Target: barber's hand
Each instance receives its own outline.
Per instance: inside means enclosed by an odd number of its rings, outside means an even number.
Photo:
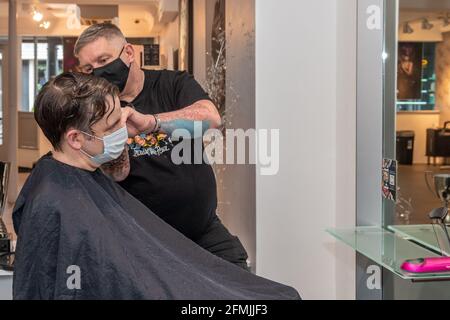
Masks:
[[[141,113],[130,107],[123,107],[122,110],[122,116],[121,120],[122,124],[127,126],[128,133],[129,137],[134,137],[137,135],[144,133],[148,133],[154,130],[156,124],[153,115],[145,115]]]

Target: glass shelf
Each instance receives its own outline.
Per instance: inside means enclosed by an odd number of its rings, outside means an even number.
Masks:
[[[424,247],[439,254],[450,256],[450,252],[447,245],[447,248],[439,245],[435,232],[432,225],[429,224],[425,225],[396,225],[390,226],[387,228],[402,237],[411,241],[415,242]],[[450,234],[450,228],[447,227],[447,229]]]
[[[327,232],[340,241],[346,244],[352,248],[357,252],[365,256],[403,279],[415,281],[450,281],[450,273],[417,274],[413,274],[403,271],[400,267],[404,260],[440,256],[435,252],[431,251],[425,247],[418,244],[410,240],[410,238],[379,227],[357,227],[352,229],[328,229]]]

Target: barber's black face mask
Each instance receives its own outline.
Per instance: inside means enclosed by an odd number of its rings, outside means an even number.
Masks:
[[[104,66],[97,68],[93,69],[93,74],[96,76],[101,77],[107,80],[118,87],[120,92],[124,90],[129,74],[130,67],[125,64],[120,57],[125,47],[123,47],[117,59]]]

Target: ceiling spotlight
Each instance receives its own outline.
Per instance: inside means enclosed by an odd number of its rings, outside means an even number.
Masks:
[[[414,30],[407,21],[406,23],[404,23],[403,29],[403,33],[407,34],[411,34],[415,31]]]
[[[48,21],[43,21],[39,26],[42,28],[47,29],[49,28],[51,23]]]
[[[43,14],[40,12],[36,10],[33,10],[32,16],[34,21],[39,22],[43,19]]]
[[[425,30],[429,30],[433,28],[434,26],[435,25],[431,24],[427,18],[424,18],[422,21],[422,29]]]

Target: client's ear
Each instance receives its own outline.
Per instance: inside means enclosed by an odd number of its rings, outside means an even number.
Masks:
[[[70,129],[64,134],[64,139],[69,146],[74,149],[79,150],[81,149],[85,138],[83,134],[81,134],[79,130],[74,129]]]

